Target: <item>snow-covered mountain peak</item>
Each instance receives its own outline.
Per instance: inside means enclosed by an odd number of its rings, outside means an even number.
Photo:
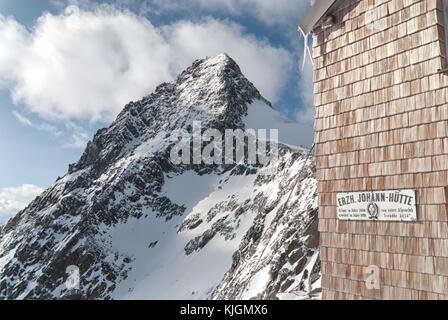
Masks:
[[[68,173],[9,221],[0,231],[0,298],[56,299],[65,298],[95,299],[100,298],[153,298],[213,299],[274,298],[297,291],[310,292],[319,284],[316,181],[314,161],[305,150],[280,145],[277,157],[270,162],[257,165],[241,163],[216,166],[204,164],[174,164],[169,154],[175,142],[171,137],[177,128],[190,132],[193,121],[200,121],[203,129],[266,128],[269,124],[289,137],[288,145],[298,145],[297,138],[300,134],[291,122],[275,112],[250,81],[245,78],[235,61],[224,53],[215,57],[196,61],[172,82],[162,84],[151,94],[138,101],[128,103],[110,127],[98,131],[77,163],[70,165]],[[266,175],[261,171],[276,167],[276,174]]]
[[[236,62],[226,54],[221,54],[215,57],[195,61],[172,82],[159,85],[153,93],[138,101],[128,103],[109,128],[99,130],[87,147],[80,160],[69,168],[70,173],[84,169],[93,164],[101,163],[100,169],[104,169],[107,164],[123,156],[137,146],[162,134],[168,134],[176,129],[188,129],[194,121],[200,121],[204,128],[211,127],[220,129],[244,128],[243,118],[247,115],[248,106],[258,100],[271,108],[271,105],[242,73],[240,68]]]
[[[215,57],[197,60],[178,77],[176,84],[181,101],[190,105],[203,105],[207,107],[210,112],[217,115],[227,113],[234,113],[242,110],[232,110],[238,105],[250,103],[257,99],[263,100],[266,104],[271,105],[267,100],[263,98],[259,92],[254,86],[243,74],[237,63],[230,57],[224,53]]]

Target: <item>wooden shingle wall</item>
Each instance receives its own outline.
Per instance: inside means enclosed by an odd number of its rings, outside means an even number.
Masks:
[[[335,26],[322,30],[318,28],[313,31],[313,47],[315,94],[315,135],[319,200],[319,225],[321,247],[323,299],[448,299],[448,75],[437,72],[446,66],[444,35],[443,9],[442,0],[345,0],[337,10]],[[336,214],[336,192],[390,189],[417,189],[418,222],[338,221]],[[368,289],[365,282],[366,269],[370,264],[380,267],[380,289]]]

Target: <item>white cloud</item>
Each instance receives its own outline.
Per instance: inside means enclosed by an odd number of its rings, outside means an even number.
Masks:
[[[12,113],[15,118],[21,123],[26,126],[33,128],[37,130],[49,133],[61,143],[62,147],[67,148],[79,148],[84,149],[89,139],[89,135],[83,127],[79,125],[72,121],[68,121],[64,123],[64,130],[59,129],[55,126],[44,122],[36,123],[32,121],[28,118],[22,114],[14,110]]]
[[[85,148],[87,143],[89,140],[89,136],[82,127],[72,122],[69,122],[65,124],[67,129],[70,133],[70,137],[66,140],[68,141],[63,144],[63,147],[68,148],[81,148],[81,149]]]
[[[13,187],[0,189],[0,225],[5,223],[6,221],[28,205],[33,199],[45,190],[35,185],[25,184],[19,187]]]
[[[130,7],[139,8],[143,15],[147,13],[160,14],[166,12],[171,12],[210,13],[226,14],[234,16],[250,16],[270,26],[277,25],[285,25],[296,24],[298,20],[309,7],[311,1],[301,0],[203,0],[110,0],[109,2],[118,7]],[[91,0],[51,0],[55,5],[60,8],[70,5],[75,5],[89,9],[98,7],[98,3]]]
[[[162,10],[187,10],[194,11],[198,9],[214,13],[226,13],[236,16],[249,15],[260,21],[269,25],[295,24],[309,6],[309,2],[302,0],[213,0],[190,0],[187,6],[184,0],[150,0],[145,2],[155,8]]]
[[[13,114],[19,122],[27,126],[28,126],[32,127],[33,125],[32,121],[30,120],[26,117],[16,111],[12,111]]]
[[[13,87],[13,97],[16,102],[23,101],[34,112],[48,118],[90,118],[94,120],[100,119],[103,113],[114,113],[132,98],[138,97],[159,82],[170,78],[169,65],[156,63],[166,57],[168,49],[162,37],[150,23],[133,15],[111,11],[81,12],[75,7],[69,7],[64,14],[57,16],[46,14],[40,17],[34,30],[30,34],[14,21],[0,16],[0,51],[3,55],[0,59],[0,74],[8,76],[3,81],[9,80]],[[13,68],[10,67],[12,60],[16,60]],[[21,50],[14,49],[20,46]]]
[[[170,46],[173,50],[173,59],[175,69],[180,70],[197,57],[214,56],[220,53],[225,52],[232,56],[240,66],[243,72],[255,85],[267,99],[275,102],[278,98],[291,73],[291,67],[294,63],[292,55],[285,49],[272,47],[268,42],[258,40],[252,36],[244,34],[242,27],[234,23],[218,21],[210,18],[200,23],[195,23],[184,21],[163,28],[163,32],[170,41]]]
[[[59,137],[63,135],[63,133],[54,126],[47,123],[42,122],[40,123],[35,123],[28,118],[22,114],[14,110],[13,109],[12,113],[15,118],[21,123],[26,126],[31,127],[38,130],[50,133],[55,137]]]
[[[273,47],[264,40],[257,39],[245,33],[241,27],[231,22],[215,20],[211,18],[195,23],[183,21],[156,29],[147,19],[125,11],[103,6],[91,11],[80,10],[75,6],[70,6],[60,15],[46,14],[39,18],[35,27],[30,31],[11,18],[0,17],[0,85],[9,87],[16,103],[24,102],[29,111],[36,113],[47,119],[70,119],[109,120],[118,113],[127,102],[138,99],[150,92],[160,83],[172,79],[195,59],[214,55],[225,51],[237,61],[246,75],[268,99],[276,101],[291,71],[292,56],[287,50]]]
[[[299,90],[300,94],[303,104],[300,109],[297,110],[294,116],[296,121],[303,123],[308,123],[312,124],[314,121],[315,110],[314,103],[314,92],[313,71],[313,67],[309,59],[305,57],[307,60],[303,69],[300,76],[299,86]]]

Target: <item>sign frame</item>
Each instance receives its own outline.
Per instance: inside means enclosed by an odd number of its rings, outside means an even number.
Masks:
[[[400,190],[379,190],[336,193],[336,205],[337,219],[341,221],[376,221],[399,222],[418,222],[416,189],[402,189]]]

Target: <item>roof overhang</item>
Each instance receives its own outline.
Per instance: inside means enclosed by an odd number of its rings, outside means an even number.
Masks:
[[[314,5],[310,9],[305,16],[301,19],[299,23],[299,27],[304,34],[309,34],[314,28],[317,23],[325,16],[329,15],[343,0],[316,0]]]

